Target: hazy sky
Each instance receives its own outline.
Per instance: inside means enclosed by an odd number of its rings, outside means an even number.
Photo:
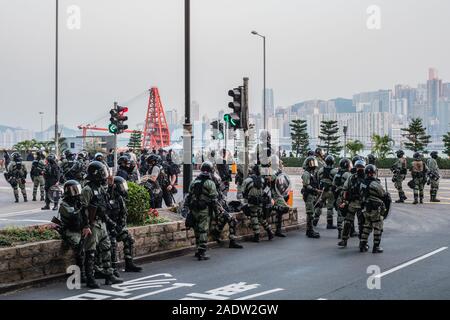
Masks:
[[[415,85],[426,80],[428,66],[437,67],[441,79],[450,80],[450,0],[192,0],[192,99],[199,101],[201,114],[216,115],[218,110],[226,108],[228,89],[240,84],[244,75],[250,77],[250,101],[251,113],[260,110],[262,103],[262,39],[251,35],[250,31],[254,29],[267,36],[267,86],[273,88],[276,106],[287,106],[302,100],[317,98],[326,99],[342,96],[351,98],[353,93],[391,87],[398,83]],[[184,108],[184,61],[183,0],[60,0],[60,122],[69,126],[92,122],[107,113],[114,100],[125,102],[152,86],[159,87],[165,109],[177,108],[182,116]],[[0,101],[1,109],[0,124],[25,127],[38,131],[40,126],[38,111],[45,111],[44,125],[48,126],[53,122],[54,62],[54,0],[0,0]],[[130,104],[130,124],[142,122],[146,111],[146,99],[142,96]],[[381,8],[381,30],[369,30],[365,24],[369,16],[366,11],[371,4]],[[69,30],[66,26],[68,16],[67,9],[72,4],[81,8],[81,30]],[[105,125],[106,120],[97,124]]]

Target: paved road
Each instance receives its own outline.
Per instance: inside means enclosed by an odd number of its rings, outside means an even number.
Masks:
[[[122,274],[127,282],[114,288],[103,286],[100,291],[82,289],[69,291],[64,283],[51,284],[43,288],[30,289],[12,294],[0,296],[0,299],[114,299],[202,299],[206,298],[221,299],[265,299],[269,300],[290,299],[450,299],[450,234],[447,229],[450,224],[450,181],[444,181],[443,186],[443,203],[414,206],[410,204],[394,205],[392,214],[386,222],[382,243],[385,250],[384,254],[359,253],[357,239],[350,239],[348,248],[342,250],[336,246],[336,231],[325,230],[325,221],[321,221],[319,228],[322,238],[317,240],[307,239],[302,231],[290,232],[287,238],[268,242],[263,240],[260,244],[246,243],[243,250],[221,248],[210,250],[211,260],[198,262],[191,255],[145,264],[143,274]],[[378,277],[367,279],[374,274],[368,271],[368,266],[378,271]],[[376,289],[368,289],[367,282]]]

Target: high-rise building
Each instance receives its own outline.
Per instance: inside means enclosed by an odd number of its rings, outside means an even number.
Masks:
[[[395,85],[395,94],[394,98],[397,99],[406,99],[407,101],[407,109],[409,113],[411,111],[416,100],[417,90],[408,86],[399,85]],[[410,117],[410,114],[407,114],[407,117]]]
[[[191,122],[198,121],[200,121],[200,107],[198,102],[196,101],[192,101],[191,106]]]
[[[372,92],[365,92],[357,94],[353,96],[353,106],[355,106],[357,112],[390,112],[390,104],[392,97],[392,90],[380,90]]]
[[[356,112],[356,108],[354,107],[351,99],[339,98],[335,98],[337,99],[330,100],[334,102],[334,105],[337,113],[351,113]]]
[[[438,72],[436,68],[429,68],[428,74],[429,76],[428,75],[428,80],[434,80],[438,79]]]
[[[265,104],[266,116],[268,120],[268,117],[273,115],[274,113],[274,96],[273,89],[267,88],[269,89],[265,89],[265,98],[266,96]]]
[[[450,100],[450,83],[443,83],[442,88],[442,97],[445,99]]]
[[[439,100],[442,94],[441,95],[442,89],[442,80],[438,79],[432,79],[427,81],[427,102],[431,109],[431,113],[430,116],[434,118],[437,118],[438,114]]]
[[[167,122],[169,126],[172,126],[178,124],[178,113],[176,109],[171,109],[173,110],[167,110],[165,113]]]

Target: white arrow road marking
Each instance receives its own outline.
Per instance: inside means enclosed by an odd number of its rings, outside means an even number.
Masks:
[[[395,267],[384,272],[374,276],[376,278],[380,278],[384,276],[389,274],[406,267],[429,257],[447,249],[449,248],[447,247],[442,247],[438,249],[419,257],[414,259]]]

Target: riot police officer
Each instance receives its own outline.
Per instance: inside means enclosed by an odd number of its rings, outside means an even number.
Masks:
[[[106,225],[107,214],[110,209],[108,193],[105,186],[108,176],[107,168],[100,162],[94,161],[89,164],[87,170],[86,183],[81,193],[81,201],[86,221],[82,231],[85,238],[85,247],[86,255],[85,264],[87,284],[88,288],[99,288],[99,284],[95,281],[94,272],[95,260],[96,254],[99,255],[102,270],[106,285],[121,283],[123,280],[115,276],[111,264],[111,244]]]
[[[37,201],[36,197],[37,195],[37,190],[40,189],[40,201],[44,201],[44,195],[45,195],[44,191],[45,179],[44,181],[45,165],[44,156],[42,152],[38,152],[37,157],[37,159],[32,162],[32,164],[30,174],[31,178],[33,182],[33,196],[32,201]]]
[[[84,240],[82,236],[82,229],[85,224],[86,226],[86,216],[83,214],[81,202],[81,192],[82,188],[80,183],[75,180],[68,180],[63,187],[63,198],[59,210],[59,214],[61,221],[60,229],[61,237],[65,244],[73,250],[75,254],[76,265],[80,268],[81,274],[81,282],[86,283],[86,275],[84,267]]]
[[[325,203],[327,210],[327,229],[334,229],[338,228],[333,224],[333,219],[334,201],[335,203],[334,195],[332,191],[332,185],[334,177],[338,170],[334,166],[335,160],[332,155],[328,155],[325,159],[325,166],[318,169],[317,174],[319,185],[321,190],[320,207]],[[313,223],[314,226],[317,226],[322,210],[321,208],[317,208],[318,210],[315,211],[315,215]]]
[[[215,184],[218,195],[217,200],[217,204],[216,208],[217,210],[214,214],[213,218],[216,222],[215,226],[212,230],[211,233],[214,239],[220,244],[220,236],[226,224],[228,224],[229,228],[229,248],[235,248],[239,249],[243,248],[242,245],[238,244],[236,238],[236,234],[237,220],[234,216],[230,214],[224,191],[225,187],[218,173],[213,171],[211,176],[212,180]]]
[[[61,176],[60,167],[58,166],[56,156],[53,154],[49,154],[47,158],[47,164],[45,168],[44,174],[45,186],[45,206],[41,210],[50,210],[50,189],[59,183]],[[54,203],[53,211],[58,209],[58,199],[53,199]]]
[[[431,185],[430,186],[430,202],[440,202],[440,201],[437,197],[437,192],[438,194],[440,176],[439,169],[437,161],[438,157],[438,152],[433,150],[430,154],[431,158],[430,157],[427,161],[428,173],[428,179],[427,184]]]
[[[27,202],[27,196],[25,182],[26,184],[27,171],[26,166],[22,163],[22,159],[19,153],[16,152],[11,155],[12,160],[9,164],[7,170],[8,181],[12,187],[16,203],[20,202],[19,201],[19,192],[18,190],[20,187],[24,202]]]
[[[271,178],[271,195],[273,199],[274,203],[272,208],[276,213],[276,229],[275,236],[280,237],[287,237],[282,231],[282,225],[283,215],[289,213],[289,207],[286,202],[289,196],[289,192],[291,187],[291,183],[288,176],[282,172],[282,165],[280,164],[279,170],[277,170]]]
[[[334,176],[333,180],[332,189],[334,193],[334,198],[336,199],[335,204],[335,208],[338,214],[337,219],[338,239],[342,239],[342,232],[344,219],[346,215],[345,208],[341,208],[337,205],[342,202],[343,198],[343,189],[344,185],[347,180],[351,175],[352,163],[349,159],[344,158],[340,161],[339,165],[339,169]]]
[[[426,182],[426,177],[428,169],[419,152],[415,152],[413,156],[413,160],[411,168],[412,182],[413,187],[414,191],[414,200],[413,204],[418,204],[420,200],[421,205],[423,203],[424,191],[424,186]]]
[[[207,260],[210,258],[206,254],[209,228],[211,215],[211,211],[217,211],[217,203],[218,193],[215,184],[212,180],[211,175],[213,171],[213,163],[206,161],[201,164],[201,173],[196,179],[191,182],[189,189],[189,194],[186,200],[188,206],[191,212],[193,218],[194,230],[196,241],[196,245],[197,251],[195,255],[199,260]]]
[[[407,162],[405,157],[403,156],[405,155],[403,150],[398,150],[396,153],[397,159],[393,166],[391,167],[391,171],[393,174],[392,182],[394,182],[394,185],[397,190],[399,195],[399,199],[394,202],[398,203],[404,203],[404,201],[408,199],[407,198],[404,191],[403,190],[402,184],[406,177],[407,171]]]
[[[377,159],[376,159],[375,155],[371,154],[370,153],[367,157],[367,164],[372,165],[374,165],[375,167],[376,163]]]
[[[373,246],[372,253],[382,253],[383,250],[380,246],[381,238],[383,230],[383,219],[386,214],[386,211],[390,205],[390,196],[384,189],[376,177],[376,173],[377,171],[375,166],[370,164],[365,169],[366,179],[361,185],[361,191],[364,207],[365,207],[364,216],[364,225],[359,246],[360,252],[364,252],[368,251],[369,247],[367,243],[369,236],[372,231],[374,232],[373,239]]]
[[[69,180],[75,180],[79,178],[77,175],[74,165],[75,165],[75,154],[74,154],[69,150],[65,150],[64,153],[65,159],[62,160],[61,164],[62,178],[63,182]]]
[[[305,170],[302,175],[302,182],[303,184],[302,193],[305,204],[307,219],[307,228],[306,233],[307,237],[312,238],[320,238],[320,234],[313,229],[313,218],[316,202],[321,192],[319,188],[319,183],[317,177],[316,172],[318,165],[317,159],[314,157],[308,157],[305,161]]]
[[[366,163],[362,160],[357,160],[355,163],[355,172],[345,181],[343,188],[343,195],[341,203],[339,205],[341,210],[346,213],[342,235],[342,240],[337,244],[341,247],[346,247],[356,215],[358,220],[359,233],[361,236],[363,223],[362,206],[363,208],[362,198],[360,192],[360,187],[365,179],[365,169]]]
[[[263,205],[265,205],[263,198],[264,196],[264,180],[261,175],[260,166],[256,164],[252,170],[252,174],[248,178],[244,180],[242,187],[243,193],[243,198],[248,201],[245,207],[245,211],[250,218],[252,230],[254,231],[253,242],[259,242],[260,238],[260,225],[266,230],[269,240],[273,239],[274,236],[263,212]]]
[[[118,169],[116,175],[121,177],[127,181],[129,180],[130,161],[128,157],[126,156],[121,156],[118,160]]]
[[[108,212],[106,223],[111,243],[111,265],[114,270],[114,274],[116,277],[120,277],[117,267],[117,242],[123,242],[123,249],[125,261],[125,272],[141,272],[142,268],[135,265],[133,261],[133,256],[134,240],[127,228],[127,217],[128,215],[125,200],[128,196],[128,185],[126,180],[119,176],[114,177],[114,182],[110,189],[110,202],[111,208]]]
[[[163,195],[162,188],[160,184],[160,177],[161,169],[159,165],[161,159],[159,155],[154,154],[150,154],[147,158],[148,172],[147,171],[148,179],[143,180],[144,185],[150,194],[151,208],[161,208],[162,206]]]

